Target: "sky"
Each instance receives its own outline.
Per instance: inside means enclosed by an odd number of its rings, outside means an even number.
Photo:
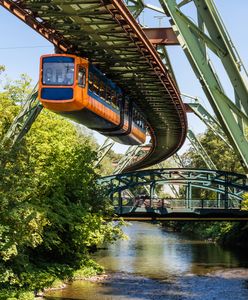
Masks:
[[[26,73],[32,78],[34,85],[37,81],[39,72],[39,59],[41,55],[53,53],[54,46],[21,21],[8,12],[4,8],[0,7],[0,35],[1,39],[0,46],[0,65],[5,65],[8,77],[12,79],[18,79],[21,73]],[[246,68],[248,65],[248,19],[247,15],[248,9],[248,0],[214,0],[215,3],[222,17],[234,44],[238,51]],[[171,46],[168,49],[177,80],[181,93],[199,97],[204,105],[211,111],[211,109],[198,81],[196,78],[188,61],[180,46]],[[145,10],[140,17],[140,21],[145,23],[149,27],[159,27],[159,21],[157,17],[160,13]],[[205,126],[194,116],[190,114],[189,119],[189,127],[193,129],[196,134],[200,133],[205,130]],[[217,71],[219,71],[227,93],[232,97],[229,83],[224,73],[220,64],[216,61],[217,65]],[[186,6],[187,7],[184,12],[194,20],[194,15],[191,4]],[[162,27],[170,27],[167,16],[160,21]],[[127,148],[120,145],[114,147],[116,152],[123,152]],[[147,0],[144,2],[154,5],[159,6],[158,0]],[[100,144],[104,141],[104,137],[98,134],[94,134]]]

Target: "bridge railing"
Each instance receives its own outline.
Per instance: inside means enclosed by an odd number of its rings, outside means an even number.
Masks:
[[[145,199],[137,198],[125,198],[113,197],[113,203],[116,213],[120,214],[124,214],[134,212],[153,212],[163,214],[170,212],[174,212],[178,211],[183,212],[191,212],[204,209],[205,210],[227,210],[225,209],[234,210],[241,210],[241,201],[237,199],[211,199],[213,200],[205,199],[193,199],[189,200],[185,199],[155,199],[143,198]]]

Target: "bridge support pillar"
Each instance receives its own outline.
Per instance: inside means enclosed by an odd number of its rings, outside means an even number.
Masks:
[[[218,209],[221,205],[222,194],[219,192],[217,192],[217,207]],[[218,188],[221,189],[221,187],[219,184]]]
[[[118,193],[118,199],[119,213],[122,214],[123,212],[123,204],[121,190],[119,190]]]
[[[191,208],[192,206],[192,189],[191,182],[189,182],[186,187],[186,196],[187,208]]]
[[[225,179],[225,190],[224,197],[225,201],[224,199],[225,203],[224,205],[226,210],[227,209],[229,208],[229,198],[228,183],[228,177],[226,174]]]
[[[150,185],[150,208],[154,207],[153,206],[153,200],[155,193],[155,182],[152,182]]]

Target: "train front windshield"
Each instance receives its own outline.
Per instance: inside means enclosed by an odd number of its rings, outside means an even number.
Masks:
[[[52,56],[50,57],[45,57],[43,58],[42,67],[42,81],[43,85],[64,86],[70,86],[74,84],[74,69],[75,64],[74,62],[74,58],[70,57],[58,56]]]

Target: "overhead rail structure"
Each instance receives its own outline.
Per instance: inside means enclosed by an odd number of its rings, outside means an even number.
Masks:
[[[163,14],[168,17],[174,32],[181,46],[184,51],[191,66],[196,75],[217,118],[230,144],[240,158],[245,171],[248,172],[248,140],[244,130],[248,128],[248,73],[230,37],[223,21],[217,9],[213,0],[159,0],[160,7],[148,4],[149,1],[137,0],[125,0],[137,18],[141,14],[144,9],[149,9]],[[210,57],[219,60],[224,69],[233,89],[233,93],[227,94],[223,87],[221,78],[215,69],[213,61]],[[235,95],[235,99],[230,98],[230,94]]]
[[[175,83],[154,47],[149,40],[124,3],[118,0],[73,0],[69,2],[61,0],[34,0],[20,1],[0,0],[1,5],[56,46],[56,52],[61,53],[73,54],[86,58],[100,69],[105,75],[116,83],[124,92],[137,105],[147,121],[148,130],[151,137],[151,148],[147,154],[128,168],[129,171],[153,165],[176,153],[185,141],[187,129],[187,120],[184,106]]]

